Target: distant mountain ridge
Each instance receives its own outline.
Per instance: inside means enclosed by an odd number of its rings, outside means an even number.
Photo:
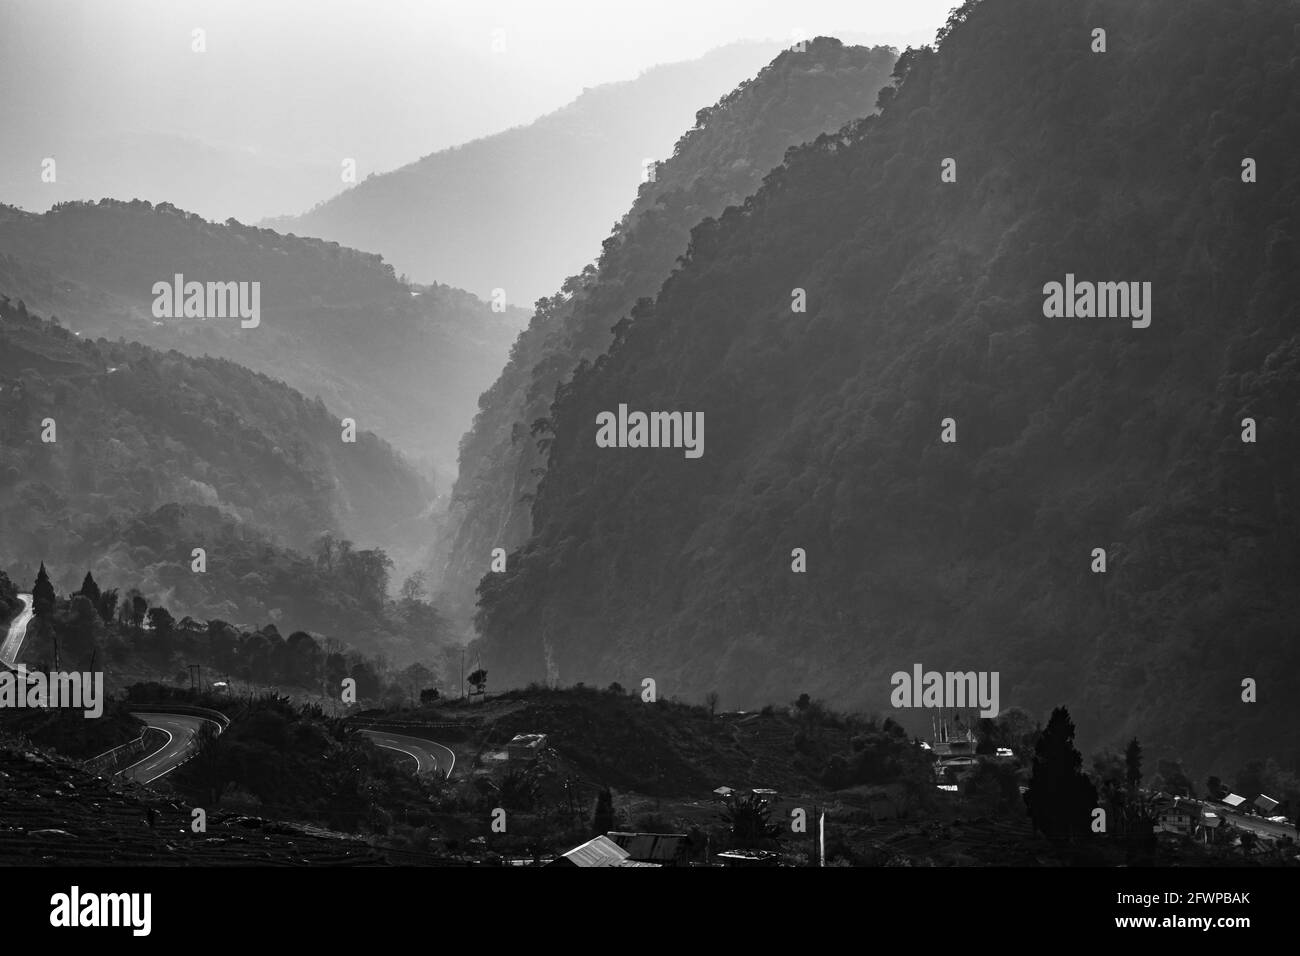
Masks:
[[[105,200],[98,203],[65,203],[40,216],[0,205],[0,287],[33,310],[60,317],[67,326],[85,334],[125,338],[191,355],[217,355],[284,381],[307,396],[319,395],[334,415],[355,418],[359,429],[377,431],[407,454],[435,470],[445,488],[451,484],[458,438],[473,418],[477,397],[497,373],[526,314],[513,309],[500,313],[468,293],[443,285],[411,286],[400,281],[382,257],[317,240],[288,237],[231,220],[219,225],[165,204]],[[262,317],[258,328],[241,328],[239,320],[155,318],[153,284],[172,283],[176,273],[196,282],[260,282]]]
[[[494,289],[503,289],[508,303],[528,307],[588,261],[592,250],[626,208],[626,199],[643,175],[644,162],[663,159],[701,102],[709,102],[754,72],[781,48],[777,43],[748,42],[717,49],[696,60],[653,67],[636,79],[588,88],[573,102],[528,124],[429,155],[393,171],[371,176],[302,215],[266,219],[262,223],[281,232],[322,237],[382,255],[399,270],[420,281],[438,279],[488,298]]]

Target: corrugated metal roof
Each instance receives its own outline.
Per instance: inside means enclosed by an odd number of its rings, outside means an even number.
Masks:
[[[582,867],[595,867],[620,866],[630,856],[627,852],[607,837],[602,834],[562,855],[575,865]]]
[[[1254,802],[1263,811],[1268,812],[1273,810],[1280,802],[1262,793],[1261,792]]]
[[[1221,802],[1233,807],[1237,807],[1245,802],[1245,798],[1234,793],[1230,793],[1223,797]]]

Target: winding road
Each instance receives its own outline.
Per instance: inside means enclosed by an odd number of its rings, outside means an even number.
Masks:
[[[145,784],[158,780],[190,758],[196,748],[198,732],[206,722],[217,726],[219,733],[222,728],[216,721],[203,717],[164,713],[132,713],[148,726],[164,732],[168,739],[161,747],[118,773],[121,777]],[[363,729],[379,747],[402,753],[415,761],[417,774],[443,772],[444,778],[450,778],[455,762],[455,753],[449,748],[431,740],[383,731]],[[33,599],[31,594],[19,594],[25,608],[10,622],[6,637],[0,647],[0,662],[13,668],[20,653],[28,625],[33,616]]]
[[[167,742],[152,753],[121,771],[120,776],[146,784],[158,779],[186,761],[193,753],[198,732],[204,723],[211,723],[221,729],[220,724],[207,718],[173,714],[149,713],[132,714],[149,726],[165,732],[168,736]],[[19,594],[19,598],[25,607],[10,623],[6,637],[0,647],[0,663],[14,669],[26,635],[27,628],[33,616],[33,599],[31,594]]]
[[[161,747],[119,772],[120,776],[146,785],[164,776],[189,759],[196,747],[198,733],[205,723],[213,724],[221,731],[221,725],[209,718],[167,713],[132,713],[142,722],[167,734],[168,739]],[[444,778],[450,778],[455,764],[455,754],[449,747],[430,740],[384,731],[363,729],[378,747],[402,753],[415,761],[417,774],[443,772]],[[10,623],[6,637],[0,647],[0,662],[14,668],[34,612],[31,594],[19,594],[25,608]]]
[[[16,668],[16,662],[24,640],[27,627],[33,616],[33,598],[31,594],[19,594],[19,598],[24,604],[24,608],[10,623],[7,635],[0,647],[0,662],[11,668]]]
[[[444,778],[450,778],[455,762],[455,753],[445,746],[426,739],[397,734],[386,731],[363,729],[359,732],[368,734],[377,746],[403,753],[415,760],[417,775],[439,771],[445,766]]]
[[[162,746],[145,757],[120,771],[120,776],[147,785],[177,768],[192,756],[197,743],[198,732],[205,723],[215,725],[220,733],[221,727],[217,721],[201,717],[162,713],[133,713],[132,715],[150,727],[166,732],[169,738]]]

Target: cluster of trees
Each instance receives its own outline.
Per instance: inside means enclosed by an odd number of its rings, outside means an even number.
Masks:
[[[1132,855],[1154,853],[1155,794],[1197,797],[1196,788],[1177,761],[1159,760],[1157,773],[1144,783],[1141,746],[1136,737],[1129,741],[1122,756],[1106,749],[1094,756],[1091,774],[1084,769],[1081,755],[1074,745],[1075,727],[1066,708],[1057,708],[1040,734],[1033,753],[1032,770],[1024,800],[1036,831],[1057,842],[1077,842],[1096,834],[1097,810],[1104,810],[1105,835],[1125,841]],[[1236,774],[1235,790],[1251,799],[1262,792],[1280,801],[1276,811],[1300,826],[1300,780],[1292,773],[1282,770],[1275,761],[1250,761]],[[1207,779],[1204,798],[1217,801],[1229,792],[1216,775]],[[1253,833],[1244,833],[1244,846],[1254,841]]]
[[[496,547],[512,549],[524,543],[531,529],[530,506],[546,456],[549,410],[557,385],[567,379],[579,362],[594,360],[611,342],[611,327],[628,313],[640,297],[654,295],[688,246],[691,227],[751,194],[765,172],[780,161],[786,150],[872,111],[877,89],[887,83],[896,54],[890,47],[846,47],[835,39],[817,38],[802,52],[783,52],[759,74],[696,115],[696,125],[679,139],[671,157],[657,165],[654,178],[641,185],[634,203],[606,240],[598,261],[566,280],[557,294],[540,299],[529,327],[521,333],[499,378],[481,398],[479,412],[462,443],[448,534],[450,549],[441,588],[454,619],[468,621],[473,612],[475,589],[483,574],[483,556]]]
[[[979,753],[987,756],[995,752],[984,741],[1013,748],[1014,760],[981,759],[977,767],[959,776],[961,792],[967,797],[986,798],[996,811],[1015,815],[1027,810],[1036,831],[1058,842],[1078,841],[1096,833],[1094,811],[1105,810],[1105,833],[1130,843],[1130,849],[1152,852],[1153,801],[1157,794],[1220,800],[1232,789],[1249,800],[1262,793],[1279,800],[1276,813],[1296,819],[1300,814],[1300,777],[1271,760],[1248,760],[1236,773],[1229,787],[1216,775],[1210,775],[1201,791],[1177,760],[1159,759],[1154,774],[1144,773],[1142,744],[1132,737],[1120,752],[1107,748],[1094,753],[1089,768],[1075,745],[1075,726],[1066,707],[1054,709],[1046,726],[1032,724],[1022,711],[1004,713],[995,721],[981,721]],[[1029,786],[1022,802],[1017,791],[1022,780]]]
[[[344,678],[354,679],[358,700],[402,707],[439,698],[439,686],[450,680],[448,648],[430,643],[424,659],[399,668],[384,654],[367,655],[335,638],[298,630],[284,637],[274,623],[255,629],[240,627],[218,618],[204,620],[189,616],[178,618],[164,606],[151,603],[139,589],[102,588],[89,571],[76,591],[60,599],[42,563],[32,590],[35,621],[30,625],[24,655],[48,668],[57,660],[65,669],[107,664],[139,663],[188,686],[190,664],[199,664],[205,684],[218,678],[233,679],[252,685],[292,687],[338,699]],[[406,582],[408,594],[395,604],[421,605],[418,579]]]
[[[955,783],[968,810],[1011,819],[1029,819],[1034,831],[1061,847],[1109,844],[1121,847],[1131,863],[1151,863],[1157,850],[1153,827],[1157,822],[1156,802],[1161,794],[1219,800],[1232,789],[1250,799],[1262,792],[1280,801],[1274,812],[1294,820],[1300,813],[1300,779],[1273,760],[1250,760],[1234,775],[1231,787],[1212,774],[1201,794],[1178,761],[1160,759],[1155,774],[1144,774],[1142,745],[1133,737],[1120,753],[1107,748],[1096,752],[1089,767],[1075,744],[1076,728],[1067,708],[1057,707],[1045,726],[1015,707],[994,718],[977,721],[977,763],[948,774],[947,781]],[[820,778],[824,787],[839,789],[862,784],[902,785],[905,803],[923,806],[930,802],[936,780],[932,756],[888,717],[881,723],[855,716],[840,717],[804,694],[792,710],[806,727],[841,725],[852,728],[851,753],[832,753]],[[1010,748],[1012,756],[997,756],[998,748]]]
[[[1181,754],[1196,771],[1237,758],[1292,753],[1300,684],[1293,623],[1299,616],[1300,445],[1288,438],[1300,373],[1300,302],[1290,261],[1300,188],[1288,142],[1300,136],[1294,10],[1251,0],[1191,0],[1169,13],[1155,0],[1100,0],[1092,19],[1109,24],[1112,50],[1098,55],[1068,3],[988,0],[957,16],[939,48],[905,55],[882,112],[791,152],[753,197],[698,225],[680,268],[618,327],[608,351],[561,383],[544,425],[547,464],[532,506],[532,537],[479,587],[483,661],[507,686],[545,677],[606,683],[633,653],[655,677],[696,697],[713,688],[741,707],[782,697],[794,681],[839,706],[882,711],[901,661],[999,661],[1003,689],[1036,713],[1071,695],[1077,716],[1106,740],[1139,726],[1154,752]],[[638,408],[702,410],[708,422],[708,451],[696,461],[671,451],[609,452],[592,441],[595,415],[632,399]],[[1146,330],[1120,320],[1044,320],[1042,286],[1065,275],[1153,283],[1155,313]],[[1244,704],[1238,677],[1265,674],[1275,710]],[[1243,183],[1243,156],[1273,174]],[[1107,549],[1106,573],[1092,573],[1092,549]],[[1258,442],[1241,441],[1244,417],[1257,420]],[[943,158],[957,159],[956,182],[941,181]],[[806,290],[807,312],[792,312],[792,290]],[[792,571],[792,549],[805,550],[807,573]],[[956,442],[941,441],[942,422],[955,418]]]
[[[156,595],[179,614],[241,622],[291,622],[303,629],[332,634],[345,634],[354,646],[398,660],[414,659],[450,640],[450,628],[440,610],[429,602],[423,576],[417,573],[404,582],[396,597],[390,595],[394,562],[383,548],[359,548],[348,539],[330,532],[319,536],[301,552],[280,546],[214,507],[170,504],[144,515],[110,518],[86,527],[75,553],[54,551],[61,562],[81,562],[86,554],[98,555],[89,569],[103,580],[131,580],[142,593]],[[69,591],[77,586],[76,572],[69,568],[57,583]],[[196,570],[195,545],[203,548],[201,570]]]
[[[862,731],[851,738],[851,753],[832,755],[822,776],[822,783],[829,788],[836,789],[862,784],[887,784],[906,779],[913,782],[928,782],[932,776],[931,760],[927,752],[915,744],[902,727],[887,717],[878,728],[873,720]]]
[[[430,794],[426,786],[378,749],[364,734],[351,734],[340,719],[329,717],[315,705],[293,705],[282,697],[261,696],[233,705],[221,702],[232,723],[220,736],[207,731],[202,736],[195,756],[176,771],[175,785],[198,804],[243,806],[279,818],[316,822],[340,831],[386,834],[398,820],[416,824],[430,823]]]

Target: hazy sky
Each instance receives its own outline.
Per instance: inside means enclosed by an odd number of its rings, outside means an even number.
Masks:
[[[395,168],[424,154],[529,121],[570,101],[586,86],[633,77],[652,65],[694,57],[733,40],[825,35],[901,46],[931,42],[954,0],[417,0],[0,0],[0,127],[8,140],[39,158],[77,138],[78,157],[96,155],[88,140],[160,135],[203,144],[217,164],[233,150],[250,163],[335,169],[341,156],[357,157],[359,175]],[[136,162],[141,141],[104,147],[104,164]],[[0,201],[16,201],[2,191],[18,181],[0,158]],[[206,30],[206,52],[193,52],[192,30]],[[26,178],[32,162],[24,152],[19,175]]]

